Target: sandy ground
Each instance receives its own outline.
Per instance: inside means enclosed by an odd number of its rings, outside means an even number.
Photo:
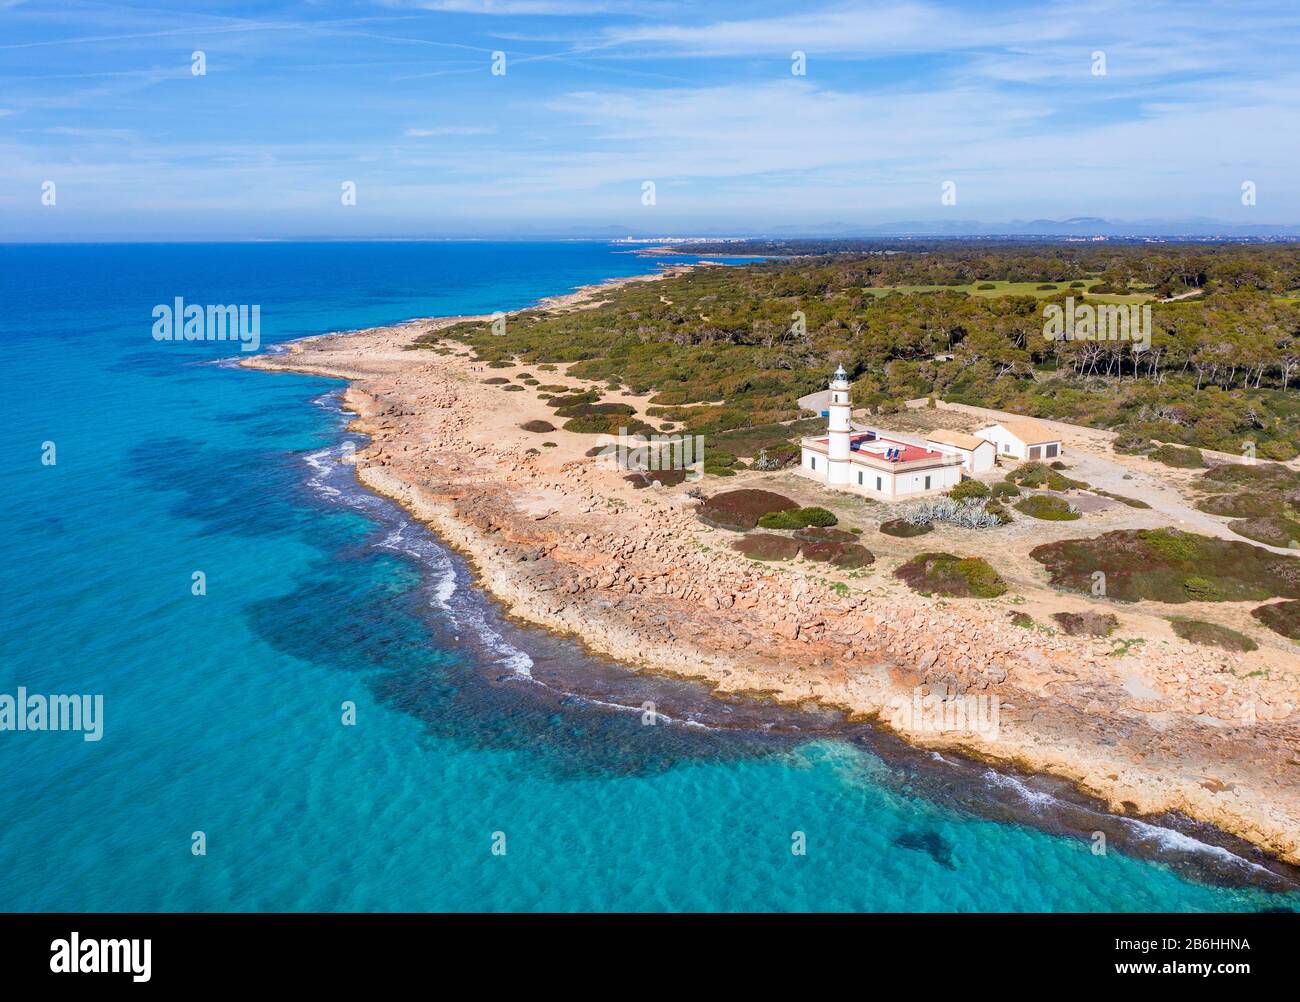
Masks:
[[[816,703],[892,724],[911,741],[1063,776],[1124,814],[1175,812],[1215,824],[1292,863],[1300,863],[1300,664],[1294,647],[1249,619],[1249,604],[1123,605],[1053,591],[1027,550],[1049,540],[1169,524],[1169,516],[1116,504],[1100,504],[1077,522],[1051,523],[1024,518],[990,536],[943,526],[920,539],[900,540],[876,531],[891,508],[834,492],[789,473],[755,473],[672,488],[633,489],[621,472],[585,455],[597,439],[560,430],[535,435],[519,427],[533,418],[561,423],[535,392],[507,392],[482,380],[528,370],[544,384],[589,385],[538,365],[488,370],[452,341],[446,353],[406,349],[416,337],[454,322],[453,317],[298,342],[290,352],[245,360],[254,369],[301,371],[349,379],[347,402],[372,444],[354,457],[362,482],[402,504],[468,557],[484,587],[520,619],[577,637],[593,650],[650,671],[704,680],[721,693],[751,694],[795,705]],[[693,486],[711,492],[755,485],[833,509],[876,555],[874,566],[849,573],[802,560],[766,565],[731,551],[733,534],[703,526],[694,516]],[[994,600],[930,599],[911,593],[891,572],[913,553],[940,549],[987,556],[1012,588]],[[1173,486],[1123,477],[1128,463],[1104,456],[1105,432],[1066,436],[1066,457],[1082,480],[1168,508],[1197,531],[1212,531]],[[938,697],[992,696],[1001,710],[997,734],[909,725],[893,711],[917,692]],[[1166,617],[1174,613],[1225,622],[1256,638],[1262,648],[1248,655],[1185,644],[1171,633]],[[1011,624],[1018,611],[1045,625],[1054,611],[1114,612],[1122,624],[1111,639],[1080,638]],[[584,308],[601,297],[599,287],[551,302],[560,308]],[[914,411],[911,418],[963,429],[960,414]],[[606,393],[605,398],[644,407],[646,399]]]

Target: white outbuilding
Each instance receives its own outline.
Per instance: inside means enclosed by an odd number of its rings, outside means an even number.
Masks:
[[[998,455],[1005,455],[1024,460],[1048,460],[1058,458],[1062,451],[1061,436],[1042,423],[1031,419],[1013,419],[1000,422],[975,431],[976,436],[992,443]]]
[[[993,469],[996,457],[996,450],[993,442],[973,435],[941,429],[932,432],[926,436],[926,446],[941,453],[960,456],[963,461],[963,468],[966,473],[973,476]]]

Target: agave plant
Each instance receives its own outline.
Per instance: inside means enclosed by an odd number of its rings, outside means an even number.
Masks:
[[[948,497],[936,497],[918,501],[904,513],[904,519],[915,526],[941,522],[972,529],[992,528],[1001,524],[998,516],[985,511],[986,499],[955,500]]]

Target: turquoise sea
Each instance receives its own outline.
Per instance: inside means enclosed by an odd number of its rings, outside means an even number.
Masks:
[[[168,302],[260,304],[264,347],[302,336],[431,315],[504,310],[602,278],[648,271],[654,263],[600,242],[1,246],[0,333],[7,403],[0,478],[12,531],[1,569],[0,693],[102,693],[105,731],[97,743],[70,733],[0,732],[0,910],[1253,910],[1296,907],[1299,897],[1248,886],[1262,871],[1197,836],[1092,815],[1050,785],[920,753],[827,719],[714,702],[696,687],[641,678],[558,639],[507,623],[475,589],[460,561],[392,506],[359,490],[337,456],[346,443],[335,381],[251,372],[222,363],[232,345],[154,342],[151,309]],[[648,697],[673,721],[650,727],[625,709]],[[1109,831],[1111,851],[1095,855],[1088,831]],[[206,595],[191,595],[192,572],[206,575]],[[356,703],[356,726],[340,723],[345,701]],[[192,854],[193,833],[205,834],[206,855]],[[56,464],[42,464],[44,443],[55,444]]]

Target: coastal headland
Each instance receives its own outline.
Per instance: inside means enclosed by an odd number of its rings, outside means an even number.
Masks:
[[[1065,778],[1121,815],[1181,815],[1212,824],[1291,864],[1300,865],[1300,659],[1286,642],[1231,653],[1182,640],[1151,602],[1122,609],[1120,635],[1146,638],[1135,647],[1104,638],[1026,629],[1012,621],[1018,612],[1044,622],[1054,614],[1088,611],[1088,602],[1050,588],[1041,567],[1024,557],[1030,545],[1156,524],[1149,513],[1121,504],[1091,514],[1087,531],[1067,522],[1018,527],[988,555],[1011,587],[1007,595],[991,600],[930,597],[912,590],[890,571],[921,552],[978,550],[970,531],[942,526],[922,539],[897,538],[875,531],[862,538],[876,557],[871,567],[846,573],[825,563],[757,561],[731,548],[734,534],[699,521],[697,496],[744,486],[779,491],[807,505],[832,504],[825,489],[784,472],[746,471],[722,484],[706,481],[644,487],[594,453],[597,437],[559,428],[526,430],[555,416],[545,399],[519,385],[484,380],[522,372],[528,365],[488,369],[457,341],[428,352],[440,331],[471,318],[449,317],[305,339],[280,352],[242,360],[248,368],[309,373],[348,380],[345,401],[370,443],[351,457],[361,483],[399,503],[469,560],[482,587],[515,617],[577,638],[593,650],[643,670],[703,681],[720,694],[752,696],[794,706],[824,706],[893,728],[911,743]],[[997,728],[913,727],[890,709],[957,692],[996,700]],[[685,267],[594,286],[544,301],[550,311],[590,309],[614,286],[685,273]],[[1064,425],[1066,446],[1082,457],[1100,453],[1106,434]],[[588,388],[558,366],[549,366],[541,381],[579,391]],[[645,400],[615,392],[605,397],[643,410]]]

